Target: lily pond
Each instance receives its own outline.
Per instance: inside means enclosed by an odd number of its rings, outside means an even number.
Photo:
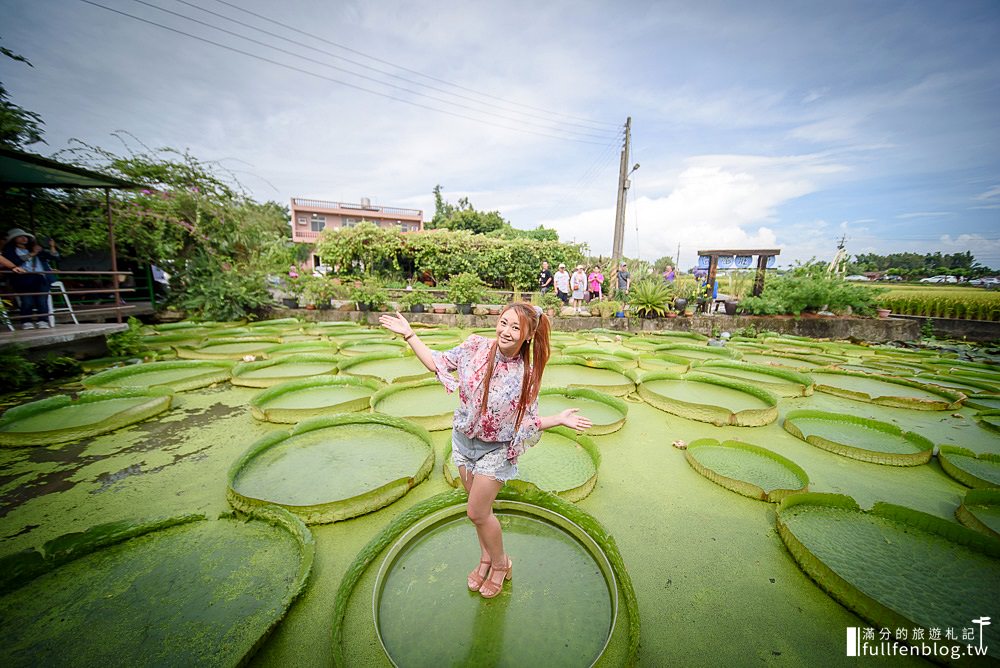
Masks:
[[[466,589],[465,577],[479,556],[451,455],[451,415],[457,402],[389,332],[350,323],[310,323],[288,319],[246,324],[185,322],[146,328],[144,364],[96,363],[79,382],[7,402],[0,423],[0,658],[3,666],[128,664],[133,665],[545,666],[842,664],[856,651],[870,664],[896,666],[1000,658],[1000,358],[986,349],[959,345],[930,349],[765,336],[714,341],[692,333],[556,332],[539,402],[543,415],[578,406],[595,424],[587,434],[553,428],[519,460],[520,479],[504,486],[495,506],[515,568],[502,596],[487,601]],[[421,338],[438,351],[452,348],[471,331],[420,327]]]

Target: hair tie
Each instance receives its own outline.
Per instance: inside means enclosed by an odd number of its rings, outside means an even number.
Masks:
[[[537,305],[533,305],[535,312],[538,317],[542,317],[543,311],[541,307]]]

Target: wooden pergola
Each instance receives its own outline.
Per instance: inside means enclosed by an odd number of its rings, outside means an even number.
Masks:
[[[76,188],[104,190],[111,264],[111,276],[118,276],[116,245],[110,195],[110,189],[138,189],[146,186],[33,154],[0,146],[0,197],[6,197],[11,189],[22,189],[27,190],[30,227],[34,228],[34,220],[32,191],[38,189],[71,189]],[[122,322],[118,281],[114,279],[112,290],[116,304],[114,310],[118,322]],[[76,274],[105,274],[108,272],[72,272]]]
[[[752,257],[757,256],[756,271],[752,295],[759,296],[763,290],[766,269],[770,259],[780,254],[780,249],[758,249],[752,250],[742,249],[728,250],[699,250],[697,255],[709,257],[707,286],[714,286],[717,272],[720,262],[720,258],[731,258],[730,264],[734,268],[749,268],[753,263]],[[747,258],[744,262],[742,258]]]

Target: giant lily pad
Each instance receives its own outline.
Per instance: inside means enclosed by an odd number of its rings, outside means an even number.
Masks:
[[[550,358],[542,378],[543,387],[589,388],[617,396],[623,396],[635,391],[635,383],[626,369],[616,362],[597,360],[586,361],[572,356]]]
[[[713,374],[751,384],[781,397],[809,396],[813,394],[813,382],[810,376],[787,369],[761,365],[752,365],[740,361],[721,360],[708,360],[697,367],[698,372]]]
[[[346,356],[356,357],[368,354],[387,353],[396,353],[409,350],[408,344],[400,340],[382,339],[364,339],[343,343],[339,353]]]
[[[591,436],[608,434],[617,431],[624,424],[628,411],[627,404],[616,397],[586,388],[544,388],[539,392],[538,403],[539,415],[555,415],[569,408],[579,408],[579,414],[589,418],[593,425],[587,432]]]
[[[0,599],[0,618],[4,618],[4,666],[83,665],[240,665],[246,663],[305,587],[311,568],[315,543],[304,525],[285,511],[273,507],[260,510],[253,521],[231,517],[206,522],[203,516],[187,516],[149,523],[116,522],[52,540],[39,552],[27,551],[2,559],[5,589],[16,588]]]
[[[733,440],[721,442],[708,438],[691,441],[685,450],[685,456],[689,464],[699,473],[713,482],[745,496],[775,503],[790,494],[807,491],[809,481],[808,475],[800,467],[790,460],[769,450],[751,444]]]
[[[338,413],[365,411],[369,410],[371,396],[382,387],[377,381],[346,376],[321,375],[275,385],[256,395],[250,402],[251,414],[259,420],[281,423],[296,423],[309,418]]]
[[[225,360],[186,360],[157,362],[131,365],[110,369],[83,379],[82,383],[87,389],[165,387],[175,391],[184,391],[203,387],[228,380],[234,362]]]
[[[976,416],[976,420],[983,428],[1000,434],[1000,410],[982,410]]]
[[[820,368],[827,365],[827,363],[818,361],[811,361],[803,356],[776,353],[772,352],[766,353],[745,352],[741,355],[743,361],[751,364],[777,366],[802,371]]]
[[[161,388],[151,389],[92,390],[82,392],[74,399],[64,394],[18,406],[5,412],[0,420],[0,446],[17,446],[48,445],[73,441],[111,431],[146,419],[169,409],[173,394]]]
[[[734,349],[726,347],[718,347],[703,345],[679,343],[670,343],[656,347],[653,352],[660,352],[697,361],[720,359],[732,360],[741,358],[741,353]]]
[[[180,359],[224,359],[239,360],[248,355],[252,355],[258,358],[264,356],[266,350],[282,342],[279,337],[245,337],[247,338],[214,340],[196,348],[194,347],[176,346],[175,351]]]
[[[335,374],[340,360],[336,355],[317,353],[301,353],[292,355],[282,356],[271,360],[239,363],[233,368],[231,382],[235,385],[251,387],[269,387],[284,382],[310,376]]]
[[[371,399],[371,407],[374,411],[410,420],[430,431],[451,429],[454,411],[459,405],[457,392],[448,393],[436,378],[406,383],[397,383],[379,390]]]
[[[570,501],[578,501],[589,495],[597,481],[597,470],[600,464],[601,455],[595,443],[590,439],[564,427],[557,427],[545,431],[537,444],[518,457],[518,480],[535,486],[544,491],[554,493]],[[446,450],[444,469],[445,478],[452,485],[457,487],[461,485],[458,468],[453,464],[451,457],[452,451],[450,445]]]
[[[953,410],[960,405],[966,395],[946,389],[902,379],[855,372],[816,369],[809,372],[814,380],[816,390],[842,397],[882,405],[923,410]]]
[[[934,444],[928,439],[916,433],[904,431],[894,424],[838,413],[831,413],[806,409],[792,411],[787,414],[784,423],[784,429],[798,438],[818,447],[851,458],[873,463],[900,466],[913,466],[927,463],[933,454]]]
[[[434,375],[416,356],[399,353],[384,353],[372,354],[343,360],[339,366],[341,373],[359,377],[373,379],[386,384],[427,379]]]
[[[938,454],[939,462],[947,474],[964,485],[975,488],[1000,487],[1000,455],[991,453],[977,454],[969,449],[953,446],[941,446]]]
[[[599,348],[587,346],[569,346],[562,349],[560,354],[577,357],[587,360],[616,362],[624,368],[634,368],[638,366],[639,355],[625,349],[603,348]]]
[[[431,497],[397,518],[364,548],[341,580],[334,607],[334,666],[348,665],[345,658],[360,646],[383,645],[388,659],[420,665],[517,665],[576,666],[633,664],[639,645],[639,619],[635,592],[613,538],[596,520],[570,503],[513,481],[501,489],[494,507],[505,531],[505,546],[516,564],[514,578],[499,599],[489,604],[465,591],[465,575],[479,558],[478,545],[464,516],[466,495],[460,490]],[[509,619],[532,620],[516,633],[509,633]],[[456,624],[471,626],[472,631],[455,636]],[[373,563],[383,564],[376,578],[369,577]],[[351,604],[360,596],[367,605]]]
[[[955,374],[935,374],[926,372],[917,374],[913,379],[914,381],[933,385],[960,392],[967,395],[977,393],[997,393],[1000,389],[998,386]]]
[[[337,354],[339,347],[335,342],[319,340],[314,340],[283,343],[265,350],[264,353],[267,359],[271,359],[296,354],[306,353]]]
[[[997,591],[995,583],[1000,582],[1000,543],[951,521],[893,504],[878,503],[869,511],[862,511],[853,499],[842,495],[807,493],[786,497],[777,508],[777,530],[799,566],[834,598],[872,624],[882,628],[966,628],[972,620],[995,605]],[[990,657],[1000,657],[1000,647],[990,646]]]
[[[680,374],[687,372],[695,361],[692,358],[682,357],[665,353],[651,353],[647,352],[640,355],[639,362],[639,369],[646,371],[663,371]]]
[[[987,393],[976,393],[968,396],[964,403],[967,406],[982,411],[1000,410],[1000,393],[995,394]]]
[[[717,425],[760,426],[773,422],[778,416],[776,397],[765,390],[744,383],[714,375],[691,373],[682,376],[665,372],[654,372],[643,377],[638,389],[639,395],[649,404],[663,411],[686,418]]]
[[[317,418],[302,422],[289,432],[272,433],[252,445],[230,468],[228,498],[233,507],[248,511],[272,502],[286,508],[309,524],[335,522],[376,510],[396,500],[427,476],[433,465],[434,453],[429,434],[422,428],[410,422],[381,414],[343,414]]]
[[[960,506],[956,510],[955,516],[961,523],[970,528],[993,538],[1000,538],[1000,489],[992,488],[981,488],[967,491]]]

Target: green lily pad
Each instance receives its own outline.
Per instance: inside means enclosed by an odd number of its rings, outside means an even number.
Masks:
[[[1000,487],[1000,455],[991,453],[977,454],[969,449],[953,446],[941,446],[938,454],[939,462],[946,473],[959,482],[969,487],[980,488]]]
[[[993,538],[1000,538],[1000,489],[992,488],[984,488],[982,489],[972,489],[967,491],[960,506],[956,510],[955,516],[963,525]]]
[[[225,360],[186,360],[157,362],[131,365],[110,369],[83,379],[81,383],[88,389],[165,387],[178,392],[195,389],[225,381],[230,378],[233,362]]]
[[[317,353],[302,353],[283,356],[270,360],[238,363],[233,369],[231,382],[235,385],[251,387],[269,387],[284,382],[317,375],[331,375],[336,373],[340,358],[334,355]]]
[[[790,411],[786,416],[784,423],[785,430],[797,437],[815,446],[837,454],[867,462],[897,466],[914,466],[927,463],[933,454],[934,444],[928,439],[916,433],[904,431],[894,424],[838,413],[831,413],[806,409]]]
[[[547,416],[557,414],[569,408],[579,408],[579,414],[589,418],[593,425],[587,432],[590,436],[603,435],[615,432],[623,426],[628,412],[627,404],[616,397],[586,388],[544,388],[538,393],[539,415]]]
[[[812,370],[810,374],[816,384],[815,390],[850,399],[889,406],[922,410],[955,410],[965,397],[963,394],[942,388],[898,378],[853,372],[827,369],[823,370]]]
[[[1000,433],[1000,410],[984,410],[977,413],[975,420],[982,426],[982,427],[993,432]]]
[[[804,371],[814,369],[826,366],[826,363],[809,360],[801,356],[785,355],[774,353],[743,353],[742,360],[745,362],[758,365],[764,365],[782,367],[794,370]]]
[[[741,358],[741,353],[737,350],[726,347],[718,347],[703,345],[679,343],[671,343],[656,347],[653,352],[657,352],[664,353],[697,361],[701,361],[717,359],[735,360]]]
[[[638,366],[639,355],[633,352],[623,349],[616,349],[598,348],[587,346],[569,346],[562,349],[560,354],[578,357],[590,361],[590,360],[616,362],[624,368],[634,368]]]
[[[743,362],[726,360],[708,360],[698,366],[697,371],[701,373],[709,373],[751,384],[781,397],[809,396],[813,394],[813,382],[811,377],[791,370],[768,366],[747,364]]]
[[[384,353],[397,353],[401,351],[407,351],[409,348],[408,344],[399,340],[386,340],[375,339],[371,340],[360,340],[344,343],[341,347],[340,354],[351,357],[355,357],[367,354]]]
[[[349,665],[346,658],[362,647],[381,646],[399,657],[398,639],[404,641],[404,656],[419,660],[431,651],[427,665],[462,665],[471,662],[483,665],[500,665],[509,658],[516,665],[591,665],[603,656],[598,665],[632,665],[636,658],[640,633],[639,612],[634,588],[613,537],[593,518],[573,504],[513,480],[500,489],[494,509],[505,524],[505,546],[513,556],[516,572],[499,599],[489,603],[465,591],[465,576],[479,558],[479,548],[467,522],[463,541],[453,541],[449,517],[463,518],[467,494],[461,489],[431,497],[398,516],[363,548],[342,579],[334,603],[333,637],[335,666]],[[530,527],[511,517],[518,513],[527,521],[552,523],[581,542],[594,561],[586,564],[571,543],[547,527]],[[423,603],[416,615],[405,614],[409,607],[393,610],[387,604],[401,588],[421,587],[421,595],[407,595],[403,604]],[[512,619],[533,620],[516,634],[496,632]],[[574,586],[552,587],[556,573],[572,573]],[[453,636],[456,620],[481,630]],[[419,551],[411,568],[404,568],[410,547]],[[609,630],[604,626],[608,618],[600,597],[612,602]],[[421,553],[433,560],[433,566],[417,566]],[[383,564],[378,577],[370,578],[373,563]],[[387,574],[398,578],[406,573],[409,581],[387,582]],[[601,591],[600,580],[585,581],[593,575],[608,583]],[[437,640],[432,646],[424,643],[428,637]],[[593,542],[603,555],[593,553]],[[437,526],[447,527],[434,534]],[[365,605],[354,605],[360,598]]]
[[[686,460],[696,471],[713,482],[748,497],[775,503],[790,494],[807,491],[809,479],[804,470],[790,460],[769,450],[751,444],[733,440],[721,442],[707,438],[691,441],[685,450]]]
[[[207,342],[198,348],[179,346],[175,346],[175,351],[180,359],[221,359],[240,360],[249,355],[259,358],[265,356],[265,351],[282,342],[279,337],[249,337],[244,339],[226,339]]]
[[[388,384],[399,382],[409,382],[433,377],[434,373],[427,369],[416,356],[399,353],[378,353],[343,360],[339,365],[340,373],[359,377],[372,379]]]
[[[616,362],[593,360],[587,361],[571,356],[564,356],[551,358],[543,371],[542,387],[588,388],[616,396],[622,396],[632,393],[635,389],[635,384],[625,368]]]
[[[641,353],[639,360],[639,369],[646,371],[651,371],[655,372],[662,371],[679,374],[686,373],[691,367],[694,361],[692,359],[664,353]]]
[[[65,443],[112,431],[143,420],[169,409],[173,394],[161,388],[151,389],[92,390],[82,392],[74,399],[64,394],[18,406],[6,411],[0,419],[0,446],[27,446]]]
[[[267,359],[272,359],[294,354],[309,353],[316,353],[332,355],[338,353],[339,347],[335,342],[318,340],[311,340],[307,341],[300,341],[280,344],[271,348],[266,349],[264,352]]]
[[[60,537],[45,545],[42,552],[17,553],[3,560],[6,588],[17,587],[0,599],[0,615],[4,620],[4,666],[75,665],[241,665],[247,662],[305,587],[313,562],[314,542],[305,526],[286,512],[274,507],[260,510],[256,519],[224,517],[212,522],[196,515],[144,523],[119,522],[97,526],[88,531]],[[26,564],[30,566],[17,581],[8,576]]]
[[[471,529],[462,504],[448,507],[419,521],[386,553],[375,584],[376,629],[385,652],[395,665],[430,666],[499,665],[589,666],[601,657],[615,626],[618,598],[611,566],[602,550],[590,537],[560,515],[532,505],[498,501],[495,515],[503,529],[505,547],[514,557],[514,578],[500,598],[501,606],[489,606],[460,590],[470,566],[478,557],[467,550]],[[495,633],[512,619],[531,619],[532,623],[514,633]],[[471,625],[480,631],[445,643],[456,627]],[[455,584],[456,595],[448,595],[449,584]],[[430,606],[435,614],[426,614]]]
[[[376,510],[398,499],[427,476],[433,465],[434,453],[429,434],[423,428],[407,421],[380,414],[342,414],[334,416],[316,418],[299,423],[289,432],[275,432],[254,443],[230,468],[228,498],[235,508],[247,511],[271,503],[282,506],[309,524],[335,522]]]
[[[669,413],[690,419],[717,425],[760,426],[770,423],[777,419],[777,398],[766,391],[741,382],[708,374],[689,373],[684,376],[663,372],[649,374],[643,377],[638,389],[639,395],[650,405]]]
[[[911,379],[915,381],[928,384],[960,392],[967,395],[975,393],[997,393],[1000,389],[996,386],[988,383],[977,381],[973,379],[951,374],[936,374],[924,372],[918,374]]]
[[[371,407],[373,411],[410,420],[430,431],[451,429],[454,412],[459,406],[458,392],[448,393],[436,378],[406,383],[396,383],[391,386],[380,389],[371,399]]]
[[[1000,581],[1000,544],[954,522],[896,505],[878,502],[871,511],[862,511],[852,498],[840,495],[808,493],[788,496],[777,507],[777,531],[800,567],[835,599],[878,628],[966,628],[972,620],[996,604],[996,583]],[[990,657],[1000,657],[1000,648],[990,646]]]
[[[968,395],[964,403],[967,406],[981,411],[990,410],[1000,410],[1000,393],[996,394],[978,393]]]
[[[296,423],[306,419],[330,414],[367,411],[370,407],[371,396],[382,387],[375,381],[347,376],[321,375],[275,385],[256,395],[250,402],[251,414],[258,420],[280,423]]]

